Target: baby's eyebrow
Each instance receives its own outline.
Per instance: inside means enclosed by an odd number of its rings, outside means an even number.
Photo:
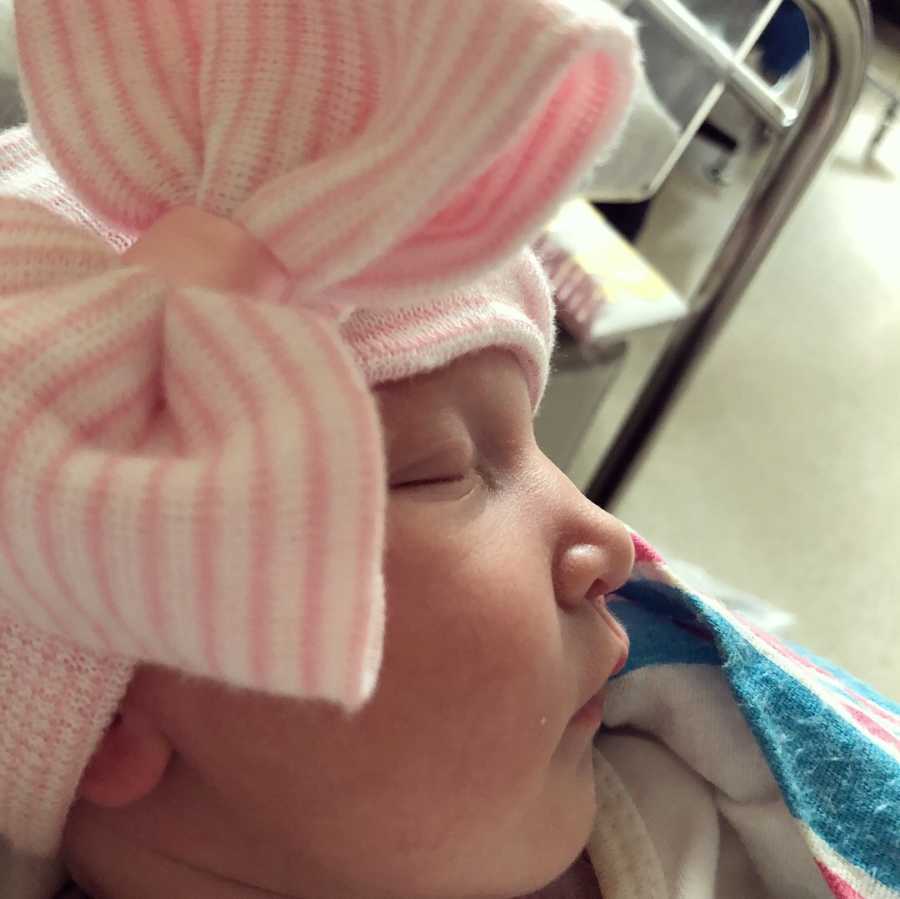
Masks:
[[[520,445],[524,438],[531,438],[533,434],[533,419],[530,402],[526,407],[520,408],[517,403],[486,404],[481,414],[472,423],[473,437],[480,446],[502,449],[509,449]]]
[[[470,460],[476,453],[476,443],[466,428],[455,432],[439,431],[429,434],[418,433],[407,437],[402,434],[388,444],[387,451],[389,464],[392,468],[399,466],[409,467],[424,465],[434,461],[448,460],[462,463]]]

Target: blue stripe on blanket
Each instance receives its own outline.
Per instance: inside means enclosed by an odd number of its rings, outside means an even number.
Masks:
[[[792,674],[760,653],[727,619],[695,597],[667,584],[644,580],[630,582],[618,592],[630,602],[613,603],[611,609],[628,629],[634,653],[626,671],[655,664],[677,662],[720,663],[739,705],[764,754],[792,815],[808,824],[835,852],[893,890],[900,890],[900,765],[891,755],[838,714]],[[893,705],[833,666],[812,658],[804,649],[803,654],[852,689],[885,709]]]
[[[617,676],[624,676],[630,672],[649,665],[673,663],[720,665],[720,655],[710,636],[706,639],[696,628],[694,615],[680,602],[670,603],[665,596],[651,589],[643,589],[641,582],[629,582],[617,594],[631,601],[618,601],[612,596],[609,605],[611,613],[622,623],[629,635],[631,645],[627,665]]]
[[[896,703],[880,694],[867,684],[858,680],[849,673],[839,668],[829,661],[815,655],[805,648],[789,641],[782,641],[795,652],[831,674],[853,691],[879,706],[891,712],[895,715],[900,715],[900,704]]]

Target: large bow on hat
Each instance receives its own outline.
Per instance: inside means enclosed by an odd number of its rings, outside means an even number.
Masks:
[[[384,611],[381,559],[385,485],[377,412],[372,396],[337,327],[348,310],[437,296],[489,271],[530,239],[621,123],[630,95],[637,55],[628,23],[605,5],[589,16],[552,0],[220,0],[214,3],[179,0],[18,0],[16,23],[24,92],[32,130],[55,168],[88,209],[138,243],[125,255],[40,205],[13,196],[0,199],[0,612],[93,648],[276,692],[330,698],[355,708],[371,694],[380,664]],[[268,290],[259,273],[277,274]]]

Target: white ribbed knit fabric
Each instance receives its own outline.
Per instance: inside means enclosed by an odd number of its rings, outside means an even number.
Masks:
[[[30,125],[0,136],[0,727],[0,832],[26,853],[53,854],[76,783],[137,662],[145,660],[257,689],[360,706],[374,690],[381,658],[384,612],[381,559],[385,486],[377,410],[367,384],[423,372],[487,345],[509,346],[523,362],[536,405],[543,390],[552,340],[548,287],[532,255],[520,250],[618,129],[627,108],[637,60],[631,25],[600,2],[589,17],[556,0],[346,0],[308,5],[294,0],[98,1],[87,17],[75,4],[22,0],[16,4],[18,45]],[[174,283],[151,264],[130,265],[119,256],[167,212],[183,205],[232,220],[278,261],[290,286],[277,303],[230,290]]]

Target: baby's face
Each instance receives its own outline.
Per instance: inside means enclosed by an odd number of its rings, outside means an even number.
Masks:
[[[379,388],[391,486],[385,568],[388,598],[384,663],[375,697],[354,717],[324,703],[300,702],[237,692],[156,669],[141,670],[126,701],[163,732],[174,754],[164,777],[146,798],[122,810],[79,809],[86,822],[152,845],[154,851],[280,894],[310,898],[514,896],[534,891],[568,867],[585,844],[596,810],[591,751],[597,721],[571,720],[590,694],[600,689],[626,653],[627,639],[597,597],[622,585],[632,566],[632,544],[624,527],[588,502],[536,447],[525,380],[516,360],[502,351],[487,351],[432,375]]]

